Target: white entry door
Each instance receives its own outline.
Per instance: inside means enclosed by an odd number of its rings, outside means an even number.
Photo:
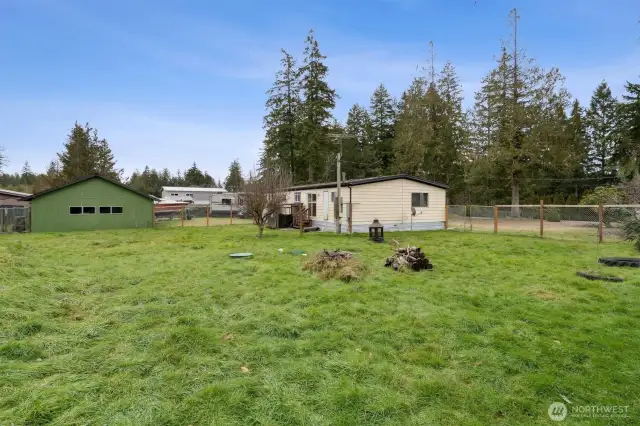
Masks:
[[[324,191],[323,195],[323,199],[324,203],[323,202],[324,208],[324,220],[328,220],[329,216],[329,193],[328,191]]]

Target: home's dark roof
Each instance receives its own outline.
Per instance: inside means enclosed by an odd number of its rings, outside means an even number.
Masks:
[[[395,175],[374,177],[357,179],[352,179],[341,182],[341,186],[348,187],[356,186],[399,179],[405,179],[437,187],[444,189],[448,189],[448,185],[441,183],[405,174]],[[329,182],[327,183],[322,183],[293,186],[287,189],[291,190],[300,190],[315,189],[336,187],[338,182]]]
[[[37,193],[27,197],[23,198],[23,200],[28,201],[32,200],[36,198],[56,191],[60,189],[68,187],[87,180],[95,178],[101,179],[118,186],[135,193],[148,199],[153,200],[153,198],[149,195],[132,188],[117,181],[99,174],[94,174],[75,179],[62,185]]]

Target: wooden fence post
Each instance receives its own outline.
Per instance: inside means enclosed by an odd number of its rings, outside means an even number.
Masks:
[[[598,210],[598,217],[599,221],[598,222],[598,242],[601,243],[603,242],[603,232],[604,218],[604,214],[603,205],[599,203]]]
[[[209,221],[211,209],[210,205],[208,206],[207,207],[205,212],[206,216],[206,226],[209,227]]]
[[[494,233],[498,233],[498,206],[496,205],[494,205]]]
[[[540,214],[539,212],[540,220],[540,237],[543,238],[544,234],[544,202],[542,198],[540,201]]]
[[[233,223],[233,215],[232,204],[230,201],[230,225],[234,224]]]
[[[445,208],[444,225],[444,229],[447,230],[448,228],[448,204],[445,204]]]
[[[185,207],[183,204],[181,211],[181,226],[184,227],[184,217]]]

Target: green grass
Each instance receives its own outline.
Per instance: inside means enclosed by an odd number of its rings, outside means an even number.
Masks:
[[[602,424],[636,424],[640,411],[640,277],[636,269],[606,269],[627,279],[624,283],[591,282],[575,276],[576,270],[598,270],[597,255],[633,255],[631,245],[552,241],[516,236],[447,232],[392,233],[387,238],[421,246],[435,265],[434,272],[400,274],[383,267],[390,245],[369,243],[364,236],[268,231],[260,242],[253,226],[221,227],[0,236],[0,425],[18,424],[233,425],[396,425],[504,425],[551,424],[546,408],[562,394],[577,405],[628,405],[631,418],[602,420]],[[322,281],[300,267],[309,257],[286,254],[293,248],[313,253],[323,248],[353,250],[370,271],[360,282]],[[228,253],[251,250],[254,258],[232,261]],[[588,418],[584,424],[600,424]]]

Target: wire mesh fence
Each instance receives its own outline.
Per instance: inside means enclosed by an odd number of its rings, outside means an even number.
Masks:
[[[603,242],[620,241],[624,239],[624,225],[631,220],[640,220],[640,205],[546,205],[542,203],[538,205],[518,205],[472,206],[455,205],[447,206],[448,228],[463,231],[534,235],[545,238],[569,240],[583,240]]]
[[[30,208],[21,206],[13,206],[11,207],[0,207],[0,233],[15,233],[30,232],[31,228],[30,217]]]
[[[165,227],[205,227],[223,225],[234,225],[252,223],[252,221],[243,217],[240,209],[227,204],[213,205],[181,205],[179,204],[163,205],[158,204],[154,206],[154,227],[158,228]]]

